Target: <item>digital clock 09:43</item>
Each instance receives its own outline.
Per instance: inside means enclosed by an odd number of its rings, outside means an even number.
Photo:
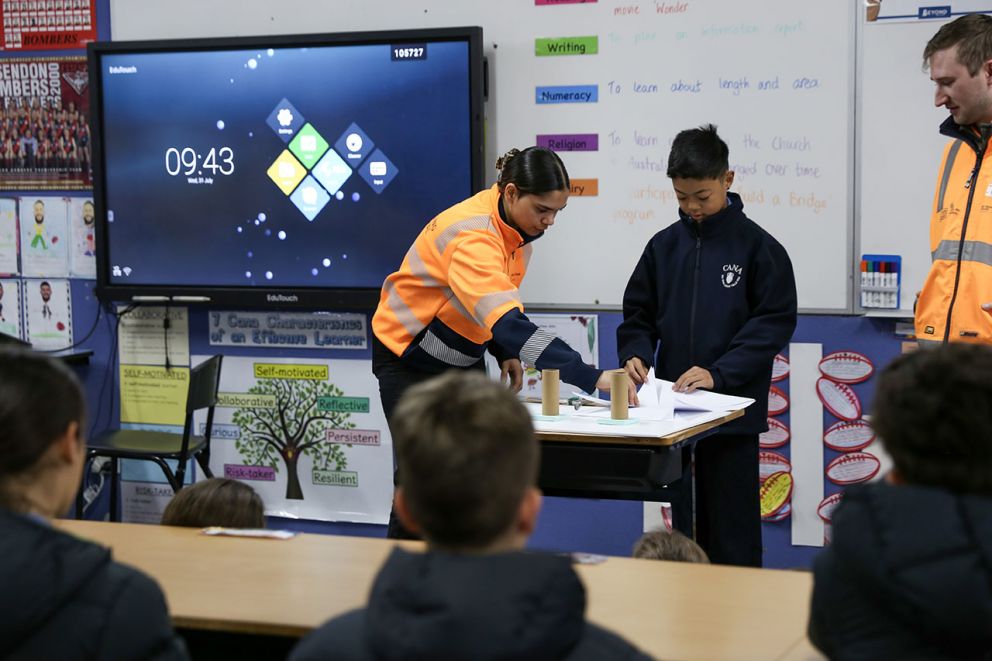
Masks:
[[[208,171],[213,175],[231,175],[234,171],[234,153],[230,147],[211,148],[206,152],[201,154],[191,147],[178,148],[174,147],[168,147],[165,153],[165,165],[167,173],[172,176],[176,176],[180,174],[189,175]]]

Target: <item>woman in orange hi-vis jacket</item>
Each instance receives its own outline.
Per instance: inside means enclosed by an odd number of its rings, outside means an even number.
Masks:
[[[373,320],[373,365],[387,422],[405,389],[449,369],[484,369],[484,353],[488,349],[500,363],[502,378],[515,390],[521,389],[523,372],[521,359],[539,369],[558,369],[563,380],[590,392],[596,388],[609,390],[609,377],[603,371],[583,363],[579,354],[558,338],[533,324],[524,314],[518,288],[524,276],[531,253],[531,244],[554,224],[557,213],[566,206],[570,185],[565,166],[555,152],[534,146],[521,151],[511,150],[497,161],[498,182],[490,188],[447,209],[430,221],[417,237],[398,270],[386,278]],[[404,534],[391,514],[389,536]],[[635,401],[633,386],[627,397]]]

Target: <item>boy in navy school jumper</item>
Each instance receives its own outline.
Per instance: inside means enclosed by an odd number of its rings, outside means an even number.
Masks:
[[[405,528],[427,540],[426,553],[395,548],[374,580],[367,607],[331,619],[300,642],[289,657],[291,661],[333,659],[337,661],[472,660],[646,661],[651,658],[622,638],[585,620],[586,593],[568,557],[522,551],[535,527],[542,497],[536,485],[540,453],[528,411],[510,390],[471,370],[453,370],[405,390],[391,421],[397,462],[404,481],[396,488],[395,510]]]
[[[744,416],[721,427],[718,434],[701,440],[695,449],[696,538],[714,563],[748,566],[762,566],[758,465],[758,435],[767,429],[767,400],[774,356],[788,344],[797,323],[797,299],[792,264],[783,246],[744,214],[741,197],[728,191],[735,177],[729,166],[729,149],[711,124],[679,133],[672,145],[667,168],[679,203],[679,221],[656,234],[648,243],[628,283],[623,300],[623,320],[617,331],[619,360],[635,383],[643,382],[652,363],[658,377],[675,382],[675,390],[691,392],[699,388],[756,399]],[[691,534],[689,504],[674,502],[673,511],[676,526]]]

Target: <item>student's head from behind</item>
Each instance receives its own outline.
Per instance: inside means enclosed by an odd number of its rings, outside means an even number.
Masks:
[[[168,504],[163,514],[162,525],[193,527],[203,527],[218,526],[234,528],[265,528],[264,505],[260,497],[251,486],[238,481],[224,478],[210,478],[186,487],[179,491]]]
[[[62,362],[27,349],[2,346],[0,350],[0,507],[21,512],[33,512],[49,518],[63,514],[73,502],[80,483],[85,454],[83,431],[85,424],[85,399],[77,378]]]
[[[946,107],[956,123],[962,126],[992,122],[992,16],[984,14],[968,14],[943,25],[926,45],[923,56],[925,69],[929,69],[931,79],[935,85],[934,105]]]
[[[527,236],[537,236],[552,226],[558,212],[566,206],[570,189],[570,180],[564,165],[559,156],[551,150],[534,146],[522,150],[512,149],[497,160],[496,168],[499,172],[497,185],[502,197],[504,210],[511,224]]]
[[[992,496],[992,371],[992,347],[982,345],[953,343],[933,349],[923,349],[896,358],[881,374],[875,396],[871,423],[894,462],[893,482],[944,488],[956,492]]]
[[[536,522],[542,499],[536,484],[539,459],[539,450],[527,409],[509,390],[476,372],[452,371],[409,389],[396,407],[391,424],[400,480],[396,498],[397,514],[408,529],[421,533],[432,547],[457,552],[484,552],[522,548]]]
[[[646,533],[636,542],[633,551],[633,558],[661,560],[695,563],[710,563],[704,550],[694,541],[678,531],[655,530]]]
[[[698,222],[723,210],[727,203],[727,192],[734,181],[734,172],[729,169],[729,150],[725,142],[719,137],[715,125],[706,125],[680,132],[673,141],[668,160],[667,176],[671,178],[681,211]]]

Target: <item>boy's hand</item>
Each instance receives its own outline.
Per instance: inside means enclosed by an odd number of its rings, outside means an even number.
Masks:
[[[714,383],[712,376],[708,370],[694,366],[681,375],[677,381],[673,384],[673,389],[677,392],[691,393],[699,388],[706,389],[713,389]]]
[[[596,384],[597,389],[604,391],[610,391],[611,383],[610,370],[605,370],[601,372]],[[635,386],[632,379],[628,378],[628,403],[633,406],[639,406],[639,401]],[[613,395],[611,392],[611,399]]]
[[[643,384],[647,378],[648,368],[640,358],[636,357],[632,357],[625,363],[624,368],[633,384],[639,385]]]
[[[500,362],[501,372],[501,383],[506,384],[509,376],[509,386],[513,393],[517,393],[522,389],[523,369],[520,360],[515,358],[511,358]]]

